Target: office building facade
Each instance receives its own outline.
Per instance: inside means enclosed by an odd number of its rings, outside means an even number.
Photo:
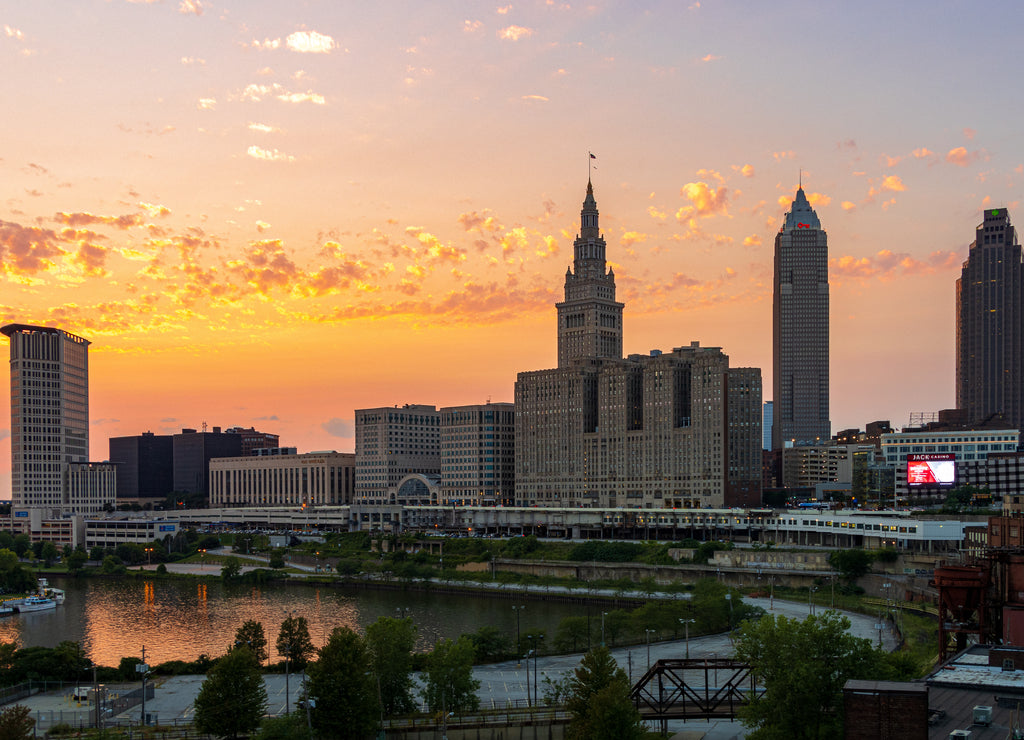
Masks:
[[[173,492],[173,443],[171,435],[158,435],[151,432],[146,432],[140,435],[109,438],[109,461],[117,464],[117,497],[119,501],[151,501],[168,497]]]
[[[355,410],[355,493],[357,501],[385,504],[405,476],[416,473],[439,476],[441,466],[440,443],[440,414],[434,405],[407,404],[402,406]]]
[[[109,469],[89,466],[88,340],[56,328],[11,323],[0,330],[10,341],[11,396],[12,504],[16,507],[42,507],[65,513],[88,513],[101,510],[104,504],[113,502],[114,490]]]
[[[894,471],[896,496],[901,499],[908,495],[907,462],[909,455],[933,454],[950,454],[955,456],[958,474],[963,464],[987,460],[990,454],[1004,454],[1017,452],[1020,433],[1018,429],[955,429],[949,430],[919,429],[881,435],[881,450],[886,462]]]
[[[269,506],[338,506],[351,504],[354,496],[355,454],[330,451],[287,455],[251,455],[211,459],[210,464],[210,507]]]
[[[761,488],[763,429],[762,380],[760,368],[729,368],[727,375],[727,482],[724,502],[725,506],[761,506]]]
[[[267,450],[279,447],[279,435],[256,430],[252,427],[248,428],[236,427],[232,427],[225,430],[225,433],[232,434],[238,434],[241,438],[241,456],[255,455],[257,450]]]
[[[175,493],[209,495],[209,479],[210,461],[215,458],[237,457],[241,455],[241,435],[223,433],[220,427],[214,426],[211,432],[186,429],[172,437],[173,468],[173,484]]]
[[[440,495],[442,503],[455,505],[508,506],[513,504],[515,491],[515,408],[513,403],[488,403],[484,404],[441,408],[440,414]]]
[[[1024,277],[1021,248],[1006,209],[985,209],[983,221],[976,229],[976,238],[970,246],[968,259],[963,263],[961,276],[956,282],[956,408],[964,410],[968,423],[979,422],[995,414],[1002,414],[1009,425],[1020,428],[1024,422]]]
[[[773,312],[773,448],[825,442],[831,438],[829,395],[829,299],[827,235],[801,186],[775,240]]]

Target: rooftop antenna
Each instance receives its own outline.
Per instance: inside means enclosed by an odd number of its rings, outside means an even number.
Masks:
[[[802,190],[802,166],[799,170],[799,178],[798,183],[799,181],[799,186]]]
[[[203,421],[202,426],[202,431],[205,433],[207,430],[207,422],[205,421]]]

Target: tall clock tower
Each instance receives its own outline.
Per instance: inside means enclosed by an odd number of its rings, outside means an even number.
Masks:
[[[622,316],[624,304],[615,301],[615,281],[613,271],[606,266],[606,243],[599,230],[599,214],[593,192],[592,182],[588,181],[587,191],[581,212],[581,229],[574,243],[574,264],[566,272],[563,302],[556,304],[558,321],[558,368],[566,367],[578,360],[603,358],[622,359]]]

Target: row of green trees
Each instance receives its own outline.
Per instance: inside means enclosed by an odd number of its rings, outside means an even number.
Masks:
[[[334,629],[323,648],[313,651],[304,617],[289,618],[282,626],[276,645],[279,654],[287,657],[294,668],[306,670],[307,679],[301,704],[308,712],[308,724],[323,737],[367,737],[378,726],[381,718],[410,713],[417,705],[413,675],[413,650],[417,631],[411,619],[382,617],[368,627],[364,638],[345,626]],[[257,729],[266,710],[267,700],[260,669],[266,657],[267,643],[261,623],[249,621],[239,627],[235,644],[212,666],[195,702],[196,726],[201,731],[230,738]],[[477,709],[479,701],[476,694],[479,684],[472,676],[472,667],[476,656],[472,641],[462,636],[457,640],[440,640],[424,660],[424,687],[419,694],[431,711],[453,712]]]

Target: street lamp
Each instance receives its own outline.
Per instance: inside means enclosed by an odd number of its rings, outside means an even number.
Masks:
[[[601,627],[601,646],[604,647],[606,643],[605,642],[605,618],[608,612],[602,612]]]
[[[808,597],[809,615],[814,615],[814,605],[812,599],[812,594],[818,590],[816,586],[809,587]]]
[[[207,551],[204,547],[197,550],[201,556],[201,570],[205,570],[205,555]]]
[[[513,605],[512,608],[516,617],[516,654],[519,655],[521,651],[520,624],[520,615],[522,610],[525,609],[525,605]]]
[[[645,629],[646,636],[647,650],[647,668],[649,672],[651,666],[650,657],[650,634],[656,631],[653,629]]]
[[[147,565],[151,567],[151,556],[153,551],[153,547],[148,547],[144,549],[147,554]]]
[[[695,620],[691,618],[680,618],[679,621],[680,623],[684,624],[685,628],[686,652],[686,659],[690,658],[689,628],[689,625],[695,622]]]

